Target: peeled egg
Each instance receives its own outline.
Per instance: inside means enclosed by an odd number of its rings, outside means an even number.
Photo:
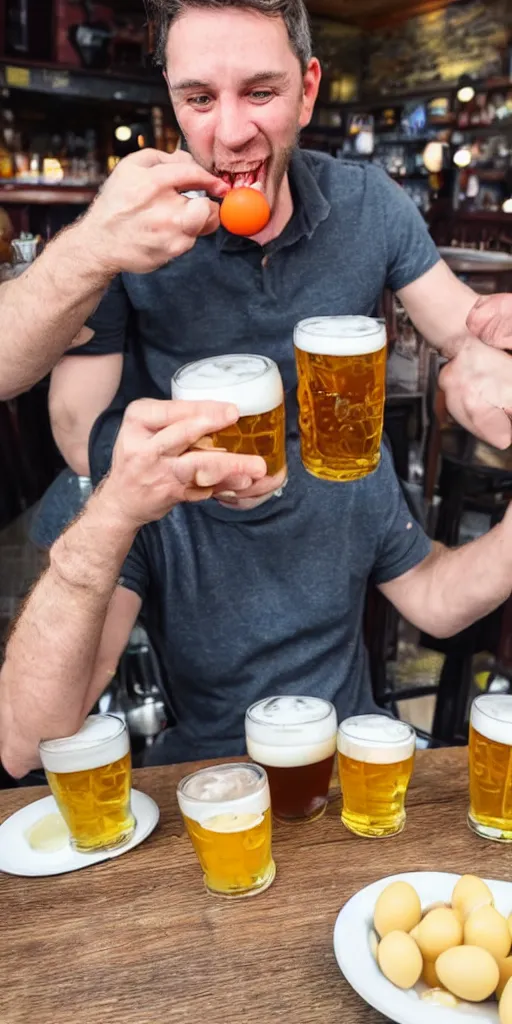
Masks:
[[[512,1024],[512,980],[509,980],[506,984],[499,1002],[499,1016],[500,1024]]]
[[[378,948],[378,963],[381,970],[387,979],[401,989],[410,989],[416,984],[420,977],[423,965],[422,958],[418,947],[410,935],[402,931],[391,931],[381,941]]]
[[[375,906],[374,917],[374,926],[378,934],[382,938],[392,931],[401,931],[408,932],[421,921],[421,905],[419,897],[414,888],[406,882],[395,882],[386,887],[380,895]]]
[[[464,875],[459,879],[454,888],[452,896],[452,906],[454,910],[461,912],[464,918],[468,916],[475,909],[484,905],[493,904],[493,899],[491,891],[488,887],[479,877],[471,875]]]
[[[439,979],[438,979],[434,962],[424,960],[421,978],[430,989],[435,989],[439,987]]]
[[[495,991],[499,981],[499,971],[495,960],[487,950],[472,945],[465,945],[448,949],[439,956],[435,965],[437,975],[442,986],[458,998],[472,1002],[480,1002],[490,997]]]
[[[508,918],[508,924],[509,930],[511,934],[511,939],[512,937],[512,913]]]
[[[417,942],[419,930],[419,925],[416,925],[414,928],[409,931],[410,936]]]
[[[506,958],[498,961],[498,965],[500,977],[499,983],[496,990],[496,996],[499,1000],[508,981],[512,976],[512,955]]]
[[[445,907],[440,907],[429,912],[422,920],[419,926],[416,940],[422,954],[426,960],[434,962],[440,954],[446,950],[461,944],[463,939],[463,928],[459,918],[454,911]]]
[[[379,946],[378,937],[376,933],[372,928],[369,935],[369,940],[370,950],[375,960],[379,959],[378,958],[377,954],[378,952],[378,944]]]
[[[473,910],[466,920],[464,927],[464,944],[478,946],[486,950],[498,960],[507,957],[510,951],[511,939],[507,921],[495,908],[489,905],[485,905]]]
[[[451,1009],[456,1009],[458,1005],[458,1002],[455,996],[449,992],[439,988],[432,988],[422,993],[420,999],[431,1004]]]

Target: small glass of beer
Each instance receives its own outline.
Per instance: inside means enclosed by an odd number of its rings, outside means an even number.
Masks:
[[[263,766],[268,776],[274,817],[283,821],[313,821],[325,813],[336,748],[337,718],[334,706],[328,701],[314,697],[290,696],[283,695],[263,700],[251,706],[246,713],[245,725],[247,749],[252,760]]]
[[[78,852],[91,853],[115,849],[127,843],[133,835],[136,824],[131,808],[131,756],[129,738],[125,723],[118,717],[106,714],[89,716],[77,734],[66,738],[44,741],[39,746],[40,756],[50,788],[69,830],[71,846]]]
[[[284,389],[277,364],[265,356],[237,353],[217,356],[190,363],[180,368],[174,376],[171,383],[172,399],[199,401],[212,400],[233,403],[239,408],[240,418],[236,423],[212,435],[213,444],[230,452],[261,456],[265,459],[269,476],[277,476],[276,486],[282,486],[286,477],[285,421]]]
[[[385,321],[361,316],[327,316],[307,319],[298,323],[293,334],[298,375],[298,398],[302,461],[308,472],[321,479],[332,481],[347,481],[359,479],[374,471],[379,464],[384,412],[387,341]]]
[[[351,717],[341,723],[338,732],[338,762],[340,783],[342,794],[342,821],[349,830],[362,837],[387,837],[395,835],[403,830],[406,818],[405,807],[405,797],[413,769],[416,736],[412,727],[398,720],[375,714]]]
[[[226,897],[242,897],[257,894],[269,887],[275,876],[275,864],[272,857],[270,796],[267,775],[261,766],[239,763],[232,763],[205,768],[186,777],[179,783],[177,791],[178,802],[189,835],[204,875],[205,886],[211,894]]]
[[[472,704],[470,720],[469,751],[469,772],[470,804],[468,822],[472,830],[482,837],[503,842],[512,842],[512,695],[500,694],[488,694],[477,697]]]

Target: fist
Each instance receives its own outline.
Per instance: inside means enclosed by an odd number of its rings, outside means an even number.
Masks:
[[[471,333],[487,344],[499,348],[512,349],[512,294],[504,293],[486,297],[480,297],[468,316],[467,325]]]
[[[266,462],[259,456],[235,454],[203,445],[205,437],[236,422],[240,415],[236,406],[214,401],[204,402],[141,400],[128,407],[114,449],[111,471],[103,486],[102,497],[131,528],[137,529],[147,523],[161,519],[178,503],[202,501],[218,494],[236,495],[240,491],[245,491],[266,476]]]
[[[207,197],[190,199],[180,193],[199,189],[221,199],[229,189],[225,183],[199,166],[188,153],[179,152],[172,155],[154,150],[144,150],[121,161],[105,184],[79,226],[83,250],[109,277],[121,272],[146,273],[154,270],[191,249],[198,237],[216,230],[219,225],[219,205]]]
[[[512,358],[505,352],[490,348],[474,339],[465,344],[456,356],[450,360],[440,373],[439,383],[445,394],[448,411],[461,425],[481,439],[500,449],[508,448],[512,440],[511,422],[512,414]]]

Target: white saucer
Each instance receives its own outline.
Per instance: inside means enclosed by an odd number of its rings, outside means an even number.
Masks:
[[[375,904],[380,893],[391,882],[401,880],[409,882],[417,891],[423,908],[437,901],[449,902],[455,884],[460,875],[435,872],[415,872],[400,874],[382,879],[360,891],[347,902],[338,916],[334,932],[334,950],[339,967],[350,985],[368,1004],[397,1024],[499,1024],[497,1002],[487,1001],[480,1004],[460,1003],[456,1010],[435,1007],[421,1000],[420,995],[428,987],[420,981],[415,988],[408,991],[400,990],[387,980],[381,972],[371,952],[369,940]],[[512,883],[485,879],[495,899],[496,908],[507,917],[512,910]]]
[[[131,791],[131,805],[137,823],[134,834],[129,842],[119,849],[102,853],[86,854],[76,853],[69,844],[59,851],[41,852],[31,848],[25,837],[25,832],[40,819],[50,814],[59,812],[56,803],[52,795],[23,807],[8,818],[0,827],[0,871],[19,876],[37,876],[56,875],[78,870],[123,855],[144,841],[156,827],[160,814],[158,806],[152,798],[136,790]]]

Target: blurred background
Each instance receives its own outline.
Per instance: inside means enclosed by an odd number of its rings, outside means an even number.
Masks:
[[[479,292],[512,291],[512,4],[505,0],[309,0],[316,51],[325,72],[313,123],[303,134],[300,145],[358,161],[374,161],[399,183],[417,206],[452,269]],[[147,145],[172,153],[181,143],[162,76],[153,64],[153,35],[141,0],[0,0],[0,281],[23,272],[40,249],[58,230],[81,214],[120,158]],[[389,336],[388,387],[386,431],[410,505],[432,535],[450,544],[462,543],[482,533],[501,518],[512,491],[512,452],[495,452],[449,422],[437,384],[438,363],[392,296],[383,296]],[[508,604],[460,636],[443,642],[415,634],[377,594],[368,594],[367,633],[376,699],[412,721],[427,744],[463,743],[467,735],[467,703],[476,690],[488,688],[508,690],[512,676],[512,613]],[[37,522],[42,500],[58,478],[63,523],[89,494],[89,482],[67,471],[52,439],[47,410],[48,381],[43,381],[28,393],[0,406],[0,637],[4,637],[21,601],[48,556]],[[137,629],[106,701],[128,715],[135,747],[150,744],[166,719],[158,688],[158,655],[149,648],[144,632]]]

